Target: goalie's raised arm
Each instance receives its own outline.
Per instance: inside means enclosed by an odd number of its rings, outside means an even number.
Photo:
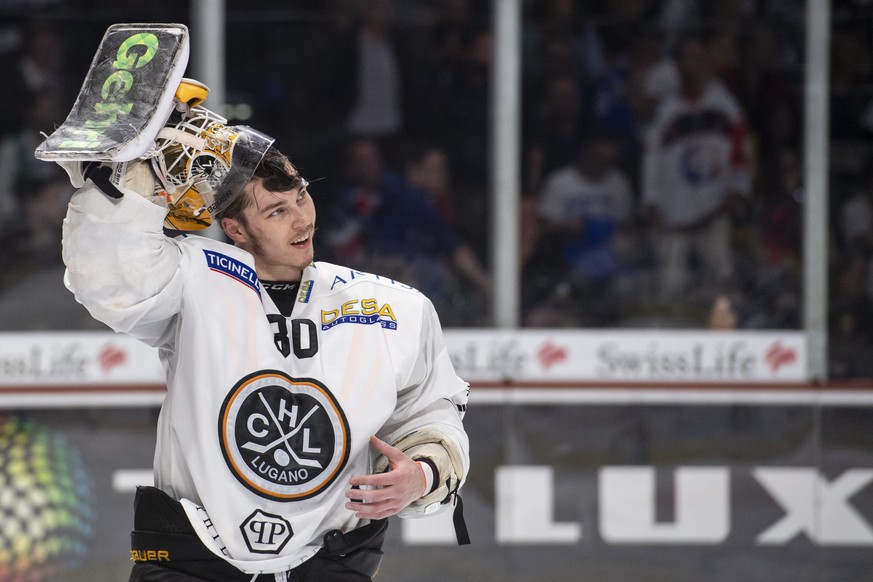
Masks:
[[[167,321],[178,312],[180,290],[177,276],[180,260],[179,248],[162,231],[167,210],[122,185],[127,194],[119,198],[111,197],[89,180],[71,199],[63,226],[63,258],[66,269],[64,283],[95,318],[117,331],[128,333],[155,346],[164,333]],[[136,174],[150,172],[146,164],[137,162]]]

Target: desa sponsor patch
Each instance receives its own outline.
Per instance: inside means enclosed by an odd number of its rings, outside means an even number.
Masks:
[[[378,325],[385,329],[397,330],[397,319],[390,304],[379,304],[375,298],[367,298],[365,299],[355,299],[344,302],[337,309],[327,310],[321,310],[321,329],[325,331],[341,324]]]

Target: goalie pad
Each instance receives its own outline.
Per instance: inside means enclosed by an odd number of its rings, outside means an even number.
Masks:
[[[415,501],[399,513],[399,517],[419,517],[439,513],[448,508],[464,478],[463,455],[452,440],[438,430],[426,427],[412,432],[397,440],[393,445],[415,461],[427,459],[436,473],[434,476],[435,486],[434,490]],[[388,469],[389,461],[383,454],[375,461],[374,472],[381,473]]]
[[[189,56],[188,28],[180,24],[117,24],[109,27],[103,37],[72,109],[66,119],[34,152],[38,159],[58,163],[67,169],[82,161],[123,162],[143,157],[154,147],[156,137],[174,109],[175,93],[182,80]],[[75,186],[77,181],[71,171],[71,180]]]

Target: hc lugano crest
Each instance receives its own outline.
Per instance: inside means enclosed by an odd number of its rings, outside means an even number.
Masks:
[[[248,489],[265,498],[278,501],[305,500],[320,493],[338,476],[349,458],[350,438],[348,422],[332,393],[321,383],[313,379],[295,379],[278,370],[262,370],[249,375],[239,381],[228,394],[222,406],[219,421],[219,436],[223,455],[231,472]]]

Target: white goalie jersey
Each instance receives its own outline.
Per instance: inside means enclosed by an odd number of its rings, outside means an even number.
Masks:
[[[74,195],[63,227],[63,255],[67,269],[65,284],[95,318],[158,349],[166,374],[168,391],[158,420],[154,484],[181,502],[206,547],[246,573],[275,572],[292,569],[319,551],[324,533],[334,529],[348,531],[364,524],[345,506],[349,477],[371,473],[370,435],[392,443],[414,430],[429,427],[441,431],[463,454],[463,476],[469,467],[468,440],[461,423],[469,386],[454,373],[433,306],[421,293],[399,282],[325,263],[317,263],[305,269],[291,317],[282,316],[258,280],[251,255],[233,246],[199,236],[167,238],[161,229],[167,211],[136,194],[112,201],[89,182]]]

